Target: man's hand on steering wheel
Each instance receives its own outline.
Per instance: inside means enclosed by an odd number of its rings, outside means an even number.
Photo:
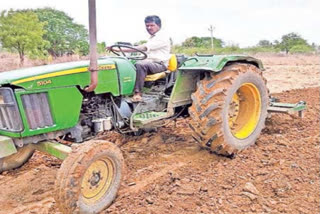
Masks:
[[[127,59],[138,60],[143,60],[147,58],[147,54],[142,50],[140,49],[147,49],[143,46],[137,46],[137,47],[126,45],[119,44],[115,44],[115,45],[110,46],[105,49],[109,51],[110,51],[116,55],[119,56],[121,55],[127,58]],[[124,53],[136,53],[141,54],[140,56],[128,55]],[[120,52],[121,54],[118,53]]]

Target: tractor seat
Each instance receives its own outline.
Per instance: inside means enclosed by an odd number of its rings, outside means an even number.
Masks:
[[[166,77],[166,73],[167,74],[171,72],[173,72],[177,70],[177,58],[175,54],[171,54],[171,56],[169,60],[169,64],[167,70],[168,71],[164,71],[159,73],[148,75],[146,76],[145,81],[145,82],[149,82],[158,80]]]

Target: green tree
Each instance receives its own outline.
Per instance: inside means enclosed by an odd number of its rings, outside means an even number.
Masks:
[[[198,37],[194,36],[194,37],[187,38],[182,44],[182,46],[190,48],[189,47],[207,48],[211,47],[211,37]],[[222,40],[217,38],[213,38],[214,48],[222,48],[223,44],[223,42]]]
[[[50,46],[48,50],[51,55],[55,57],[64,55],[65,54],[72,54],[76,53],[82,55],[87,55],[89,52],[88,34],[88,30],[82,25],[74,23],[73,19],[64,12],[50,8],[35,9],[34,12],[38,15],[40,22],[46,22],[47,24],[45,27],[46,32],[43,38],[50,42]]]
[[[201,45],[201,39],[198,37],[194,37],[196,36],[189,38],[187,38],[182,44],[182,46],[190,48],[188,47],[200,47]]]
[[[97,43],[97,52],[100,54],[102,54],[106,52],[105,48],[106,50],[106,43],[104,42],[101,43]]]
[[[9,11],[2,11],[0,18],[0,40],[4,48],[15,49],[19,53],[20,61],[20,65],[22,66],[24,62],[25,55],[27,54],[39,56],[43,56],[45,53],[45,47],[49,43],[42,38],[45,32],[43,29],[45,24],[40,22],[36,14],[32,12],[16,11],[11,10]]]
[[[282,49],[280,47],[280,42],[278,40],[274,40],[272,44],[274,48],[278,49]]]
[[[271,47],[272,45],[272,43],[270,41],[266,40],[260,40],[257,45],[257,46],[262,47]]]
[[[293,48],[295,46],[300,46],[299,50],[300,48],[301,50],[301,46],[306,46],[306,48],[310,46],[305,39],[304,39],[299,35],[296,33],[290,33],[282,36],[282,41],[280,42],[280,46],[281,50],[285,51],[288,54],[291,48]]]

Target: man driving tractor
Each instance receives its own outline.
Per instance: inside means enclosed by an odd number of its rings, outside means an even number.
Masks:
[[[136,80],[134,90],[134,95],[132,98],[132,102],[142,102],[142,91],[145,81],[145,77],[149,74],[153,74],[162,72],[166,71],[169,63],[171,46],[170,38],[164,34],[161,30],[161,20],[158,16],[154,15],[152,16],[147,16],[144,21],[145,21],[146,31],[151,35],[148,40],[145,44],[137,46],[134,48],[146,53],[148,57],[146,59],[139,61],[135,64],[136,70]],[[121,51],[126,52],[134,52],[134,50],[130,49],[123,48]],[[107,47],[107,50],[110,50],[110,47]],[[117,51],[121,50],[116,50]]]

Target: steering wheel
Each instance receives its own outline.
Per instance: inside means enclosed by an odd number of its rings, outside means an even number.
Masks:
[[[138,49],[133,46],[119,44],[111,45],[109,50],[116,55],[119,56],[122,54],[122,56],[126,57],[127,59],[136,60],[143,60],[147,58],[147,54],[144,52]],[[124,48],[134,50],[131,52],[125,52],[121,49]],[[140,54],[138,55],[131,55],[132,52],[133,53]],[[118,49],[119,51],[117,51],[115,50]],[[120,50],[120,52],[121,54],[118,53]],[[130,55],[128,54],[129,53],[130,53]]]

